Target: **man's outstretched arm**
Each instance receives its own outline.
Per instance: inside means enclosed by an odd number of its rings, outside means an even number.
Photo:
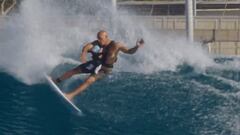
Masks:
[[[120,51],[124,52],[122,53],[130,54],[134,54],[138,49],[138,48],[143,46],[144,44],[144,40],[142,39],[138,40],[137,39],[136,46],[132,48],[130,48],[130,49],[123,45],[124,44],[119,43],[120,45]]]

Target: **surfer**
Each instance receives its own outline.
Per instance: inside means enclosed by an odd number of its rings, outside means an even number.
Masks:
[[[97,33],[98,41],[103,47],[100,55],[99,55],[101,63],[100,66],[101,67],[99,71],[91,74],[80,86],[71,92],[64,95],[70,100],[71,100],[77,95],[83,91],[89,86],[99,79],[100,79],[107,75],[112,71],[114,63],[117,61],[117,57],[119,52],[122,52],[128,54],[134,54],[138,49],[138,48],[143,46],[144,45],[144,41],[143,39],[137,40],[136,45],[135,47],[128,49],[130,48],[125,47],[123,43],[113,41],[108,37],[108,33],[105,31],[101,31]],[[62,79],[67,77],[63,77],[59,79]],[[88,51],[82,51],[85,53]],[[77,67],[77,71],[79,71],[78,69]]]
[[[83,46],[83,48],[80,56],[80,60],[82,63],[82,64],[66,72],[61,76],[53,81],[56,83],[59,83],[77,74],[84,73],[97,74],[98,71],[101,67],[102,57],[102,53],[103,49],[106,45],[104,41],[100,39],[100,36],[103,31],[99,31],[97,34],[97,40],[94,41]],[[89,52],[92,56],[92,60],[88,61],[87,60],[87,55]]]

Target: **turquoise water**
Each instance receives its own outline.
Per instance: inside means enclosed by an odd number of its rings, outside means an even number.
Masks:
[[[239,114],[240,112],[238,91],[240,87],[238,78],[239,72],[231,70],[220,71],[209,69],[208,73],[201,73],[195,72],[190,66],[181,66],[176,72],[168,71],[164,71],[147,75],[134,73],[120,72],[116,72],[93,85],[75,99],[76,105],[82,109],[84,116],[77,115],[69,109],[51,89],[47,83],[43,83],[32,85],[26,85],[17,80],[12,76],[4,72],[0,73],[0,133],[5,135],[14,134],[34,135],[32,134],[61,135],[151,135],[238,135],[240,132],[239,124],[240,120]],[[72,81],[64,82],[61,87],[70,90],[82,82],[82,77],[72,79]]]
[[[160,30],[153,30],[151,24],[146,24],[148,17],[142,20],[128,14],[128,10],[115,12],[109,0],[102,0],[93,1],[87,0],[44,0],[38,1],[24,0],[18,6],[18,10],[10,16],[1,19],[0,46],[0,135],[110,135],[240,135],[239,83],[240,77],[239,62],[231,59],[221,59],[216,61],[224,65],[217,66],[212,59],[201,47],[200,43],[190,43],[185,40],[184,34],[175,34]],[[146,45],[132,56],[120,54],[112,75],[95,83],[75,99],[75,104],[84,112],[83,117],[71,111],[66,105],[50,87],[43,78],[44,73],[51,73],[55,76],[59,76],[63,72],[79,64],[79,54],[84,44],[96,40],[96,33],[101,29],[107,30],[111,39],[125,43],[130,48],[134,46],[138,38],[144,38]],[[86,76],[80,75],[64,82],[59,86],[66,92],[72,90],[80,84]],[[226,60],[233,63],[225,63]]]

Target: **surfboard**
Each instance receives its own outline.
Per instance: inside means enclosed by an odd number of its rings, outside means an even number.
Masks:
[[[60,96],[63,100],[64,101],[72,108],[79,113],[82,114],[82,112],[73,102],[68,99],[60,89],[53,81],[50,76],[46,75],[45,76],[47,80],[47,81],[54,91],[55,92]]]

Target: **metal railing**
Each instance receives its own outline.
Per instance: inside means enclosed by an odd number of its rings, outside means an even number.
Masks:
[[[117,0],[118,2],[125,1],[160,1],[173,2],[186,1],[184,0]],[[239,2],[240,0],[195,0],[198,2],[217,2],[215,1],[220,2]]]

